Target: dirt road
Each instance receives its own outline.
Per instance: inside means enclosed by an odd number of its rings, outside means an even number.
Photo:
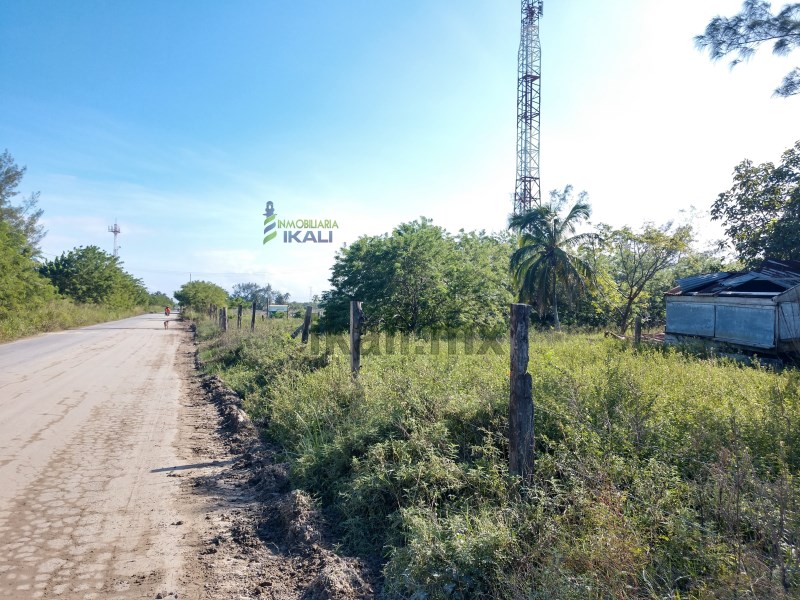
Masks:
[[[191,524],[200,518],[201,500],[189,498],[176,477],[169,477],[187,461],[176,451],[182,382],[176,367],[176,353],[185,331],[172,316],[169,329],[164,330],[164,315],[147,315],[101,325],[42,336],[0,346],[0,598],[114,598],[199,597],[193,588],[201,584],[187,575],[186,556],[192,556],[199,539]]]
[[[339,556],[310,497],[290,488],[287,467],[280,462],[279,452],[264,446],[254,426],[241,410],[241,400],[217,379],[199,374],[195,367],[196,350],[189,333],[173,316],[166,331],[162,314],[146,316],[0,345],[0,598],[27,599],[36,598],[128,600],[133,598],[207,600],[266,598],[274,600],[361,600],[374,597],[375,569],[355,559]]]

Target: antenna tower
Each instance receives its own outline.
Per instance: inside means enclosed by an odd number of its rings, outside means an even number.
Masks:
[[[541,204],[541,194],[539,172],[540,118],[541,47],[539,37],[539,20],[542,15],[543,0],[522,0],[522,11],[521,34],[518,61],[517,119],[517,149],[516,183],[514,197],[514,214],[519,214]]]
[[[117,243],[117,237],[121,232],[115,218],[115,224],[108,227],[108,231],[114,234],[114,240],[113,255],[116,259],[118,256],[119,247]]]

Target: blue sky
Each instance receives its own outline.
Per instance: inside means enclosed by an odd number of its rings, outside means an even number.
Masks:
[[[211,280],[229,289],[235,282],[267,282],[303,301],[325,289],[335,249],[363,234],[378,234],[424,214],[449,230],[502,229],[510,212],[515,170],[516,63],[519,40],[518,0],[304,1],[267,0],[193,1],[8,0],[0,5],[0,144],[28,169],[21,191],[40,191],[47,235],[42,248],[50,257],[79,245],[95,244],[111,252],[114,238],[106,229],[117,220],[122,231],[119,241],[126,269],[152,289],[171,293],[191,278]],[[541,162],[543,191],[570,184],[589,193],[595,222],[634,226],[686,219],[691,205],[703,212],[730,183],[732,170],[739,160],[774,161],[797,140],[800,98],[778,99],[770,95],[798,57],[777,58],[764,49],[751,61],[730,71],[724,63],[712,64],[691,42],[713,15],[738,12],[740,0],[546,0],[541,32],[543,52]],[[279,218],[336,219],[333,245],[261,243],[265,202],[272,200]],[[719,227],[702,218],[694,223],[707,240],[719,236]]]

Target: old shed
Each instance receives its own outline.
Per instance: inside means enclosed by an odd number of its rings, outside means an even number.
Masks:
[[[766,259],[757,270],[746,272],[723,272],[699,275],[678,280],[678,286],[666,293],[666,340],[672,341],[690,337],[734,345],[749,350],[771,354],[800,352],[800,262]]]

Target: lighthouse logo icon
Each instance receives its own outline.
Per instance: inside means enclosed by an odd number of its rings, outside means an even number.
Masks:
[[[276,225],[275,221],[276,217],[272,200],[266,203],[264,226],[264,234],[263,245],[274,239],[277,235]]]

